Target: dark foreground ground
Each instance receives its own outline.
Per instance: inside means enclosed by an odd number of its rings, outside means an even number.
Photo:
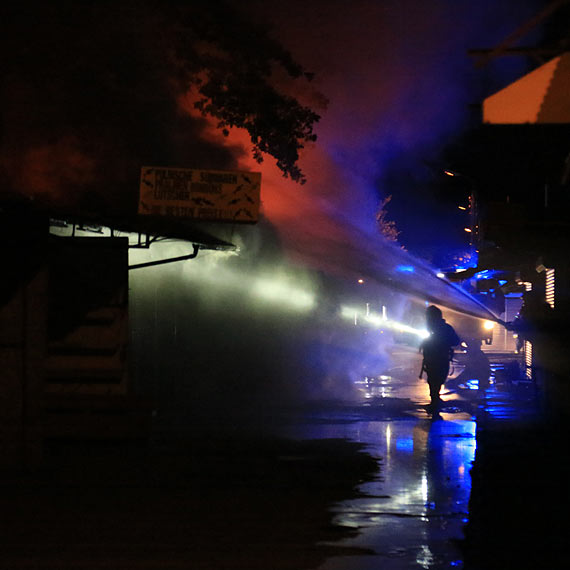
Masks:
[[[356,485],[377,475],[378,465],[358,444],[340,440],[326,440],[297,442],[272,438],[226,438],[167,441],[150,447],[60,443],[49,448],[44,468],[32,474],[3,474],[0,479],[0,568],[77,569],[97,568],[124,569],[228,569],[267,570],[316,568],[330,555],[356,549],[333,546],[336,540],[347,537],[351,530],[333,525],[330,507],[334,502],[354,497]]]
[[[344,439],[287,439],[260,435],[259,430],[236,432],[234,423],[189,426],[185,415],[179,425],[170,418],[149,445],[57,443],[47,447],[44,467],[31,473],[0,473],[0,569],[93,569],[302,570],[312,568],[422,568],[432,570],[462,567],[469,570],[567,569],[570,507],[567,425],[547,426],[532,413],[535,396],[531,385],[518,386],[500,379],[501,356],[494,356],[495,382],[483,396],[475,389],[449,390],[443,398],[449,401],[443,418],[430,417],[420,404],[428,389],[417,378],[417,362],[410,365],[414,373],[402,368],[403,379],[386,376],[360,404],[323,407],[293,419],[291,426],[309,437],[316,437],[309,428],[316,425],[324,436],[338,438],[338,426],[347,426]],[[476,455],[471,474],[472,488],[467,526],[454,490],[471,464],[470,450]],[[476,451],[471,440],[458,427],[476,421]],[[448,531],[454,521],[465,529],[465,541]],[[380,490],[360,502],[357,487]],[[459,541],[463,555],[448,545],[451,539]],[[354,438],[375,443],[371,448],[354,442]],[[354,522],[339,527],[342,519]],[[334,507],[345,501],[344,510]]]
[[[466,527],[464,566],[466,570],[523,569],[564,569],[570,566],[570,464],[568,460],[568,424],[554,426],[538,421],[518,423],[489,422],[478,429],[476,458],[471,472],[472,480],[469,521]]]

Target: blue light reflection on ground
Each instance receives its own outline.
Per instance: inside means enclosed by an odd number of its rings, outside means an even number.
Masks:
[[[412,438],[401,438],[396,441],[396,447],[399,451],[412,452],[413,452],[414,448],[414,442]]]
[[[362,485],[357,489],[366,496],[341,503],[335,507],[338,524],[358,530],[357,536],[343,542],[347,546],[363,547],[375,551],[373,556],[331,557],[319,570],[397,570],[407,568],[463,568],[462,554],[455,542],[464,538],[463,529],[469,518],[468,504],[471,490],[470,470],[475,457],[477,420],[507,420],[533,413],[531,386],[523,385],[500,372],[508,363],[494,357],[490,385],[483,389],[474,382],[446,388],[443,394],[444,405],[439,415],[431,418],[424,408],[429,399],[426,382],[417,378],[418,363],[414,359],[414,352],[401,350],[392,353],[396,366],[382,376],[370,377],[357,385],[362,401],[313,408],[302,425],[296,424],[293,435],[310,438],[346,438],[366,444],[368,452],[379,460],[379,479]],[[459,374],[463,370],[459,364],[455,372]]]
[[[349,567],[353,570],[415,568],[445,568],[462,566],[461,554],[452,541],[463,538],[463,526],[467,519],[471,482],[469,473],[476,449],[475,431],[476,423],[470,420],[436,420],[417,418],[405,420],[351,423],[326,427],[327,437],[340,436],[340,431],[358,441],[369,444],[369,450],[380,462],[380,480],[362,485],[360,491],[369,496],[341,503],[337,509],[337,522],[341,525],[359,529],[359,534],[346,543],[354,546],[371,547],[377,552],[375,556],[353,557],[348,564],[346,558],[331,558],[322,566],[322,570],[344,570]]]
[[[303,426],[304,438],[345,438],[367,444],[367,449],[379,462],[379,480],[361,485],[359,491],[367,496],[340,503],[336,508],[338,524],[358,530],[358,535],[344,542],[348,546],[371,548],[377,553],[371,556],[332,557],[322,566],[320,570],[358,570],[415,568],[462,568],[461,553],[453,541],[463,539],[463,527],[468,517],[468,504],[471,488],[470,471],[476,448],[476,422],[471,419],[456,419],[452,413],[442,413],[442,419],[431,419],[426,415],[388,420],[367,421],[354,407],[347,407],[345,415],[337,407],[333,414],[320,413],[318,422],[311,422]]]

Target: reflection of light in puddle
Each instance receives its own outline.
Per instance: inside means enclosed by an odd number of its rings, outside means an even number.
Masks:
[[[421,484],[421,488],[422,498],[425,504],[426,503],[428,502],[428,481],[426,472],[425,471],[422,473]]]
[[[416,557],[416,561],[420,567],[427,569],[432,568],[435,562],[435,559],[428,545],[422,545],[421,549]]]
[[[358,432],[358,440],[373,445],[374,452],[381,460],[380,477],[375,481],[363,484],[361,491],[369,497],[354,499],[338,506],[336,522],[360,529],[354,544],[358,546],[372,547],[379,554],[373,565],[367,560],[356,560],[350,567],[359,570],[381,567],[386,558],[405,558],[406,564],[397,567],[446,568],[462,566],[461,553],[450,545],[450,540],[461,538],[463,527],[467,521],[470,481],[469,470],[475,455],[476,441],[475,434],[476,424],[473,420],[411,421],[398,421],[361,423]],[[336,563],[331,560],[322,570],[338,570],[345,567],[342,562]]]
[[[396,447],[399,451],[408,452],[413,452],[414,448],[414,443],[413,438],[398,438],[396,442]]]
[[[357,386],[359,391],[363,393],[366,399],[375,398],[385,398],[393,396],[394,390],[390,384],[392,380],[392,376],[383,375],[376,377],[370,377],[366,376],[361,379],[354,382]]]
[[[403,417],[393,420],[382,420],[383,414],[363,416],[374,420],[334,425],[335,430],[342,429],[350,438],[367,445],[372,455],[379,459],[380,467],[378,478],[361,486],[362,497],[351,499],[335,506],[336,522],[358,529],[360,533],[346,543],[372,548],[379,553],[373,560],[357,560],[350,567],[360,570],[382,567],[387,557],[405,557],[405,567],[434,568],[462,566],[461,553],[450,545],[450,540],[461,539],[464,525],[468,522],[468,504],[471,484],[470,471],[476,448],[476,424],[459,399],[451,396],[438,421],[421,417]],[[399,398],[410,393],[413,398],[421,398],[427,391],[426,383],[414,383],[414,391],[404,392],[408,385],[400,379],[399,373],[394,371],[394,376],[382,375],[363,377],[353,384],[363,398],[360,405],[390,410],[391,401],[379,399],[383,397]],[[346,567],[344,562],[331,559],[322,570],[338,570]],[[341,435],[330,426],[326,437]]]

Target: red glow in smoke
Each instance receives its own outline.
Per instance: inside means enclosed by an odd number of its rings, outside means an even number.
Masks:
[[[45,144],[24,149],[20,154],[16,153],[3,159],[3,165],[13,182],[13,186],[27,196],[67,201],[73,198],[78,191],[91,183],[94,179],[97,162],[80,149],[78,140],[74,137],[68,136],[62,138],[53,144]]]
[[[262,212],[276,227],[288,251],[292,256],[309,254],[318,258],[325,256],[331,251],[331,246],[348,243],[351,238],[350,230],[340,215],[343,206],[338,201],[346,198],[346,188],[343,184],[341,174],[327,158],[324,149],[319,147],[318,143],[304,149],[300,161],[301,167],[306,174],[308,181],[304,186],[283,177],[282,173],[277,167],[273,158],[268,155],[260,165],[251,156],[251,145],[248,133],[242,129],[231,129],[228,137],[224,136],[216,126],[215,119],[207,119],[207,125],[202,134],[205,139],[214,144],[231,148],[236,159],[236,168],[241,170],[258,171],[262,172],[262,185],[261,192]],[[189,95],[179,101],[181,110],[197,117],[199,113],[193,107],[193,97]]]

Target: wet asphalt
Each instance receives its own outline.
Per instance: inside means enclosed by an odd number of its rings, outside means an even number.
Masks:
[[[373,553],[366,556],[334,556],[318,567],[322,570],[356,570],[420,568],[428,569],[465,568],[462,545],[469,516],[469,503],[471,491],[471,472],[477,448],[477,428],[488,423],[523,421],[534,416],[534,393],[531,384],[507,381],[502,373],[506,362],[517,362],[518,357],[512,354],[489,353],[492,371],[491,384],[480,390],[476,381],[459,385],[452,380],[463,370],[462,357],[458,355],[450,378],[442,390],[443,402],[440,413],[429,413],[429,395],[426,381],[418,378],[420,359],[413,351],[404,347],[392,350],[392,368],[377,377],[357,381],[358,398],[351,404],[331,405],[307,414],[304,422],[290,427],[288,435],[299,438],[341,438],[361,443],[379,463],[378,478],[359,487],[363,497],[342,502],[334,506],[335,520],[339,525],[358,530],[355,536],[343,541],[344,545],[368,549]]]
[[[438,415],[425,408],[429,400],[427,384],[418,378],[419,358],[417,350],[399,346],[392,351],[391,366],[376,377],[356,379],[350,397],[339,401],[318,401],[280,411],[274,410],[262,437],[241,430],[230,437],[226,428],[217,433],[208,425],[196,434],[196,425],[187,425],[187,434],[174,422],[158,431],[158,440],[152,446],[54,446],[44,467],[38,473],[3,475],[1,482],[0,568],[68,569],[95,568],[132,569],[145,568],[302,570],[425,569],[466,568],[462,543],[470,515],[471,470],[477,449],[478,429],[487,423],[513,422],[533,413],[532,387],[507,383],[500,369],[511,355],[492,355],[493,381],[485,391],[470,383],[459,385],[452,380],[463,369],[459,355],[451,380],[442,392],[444,403]]]

